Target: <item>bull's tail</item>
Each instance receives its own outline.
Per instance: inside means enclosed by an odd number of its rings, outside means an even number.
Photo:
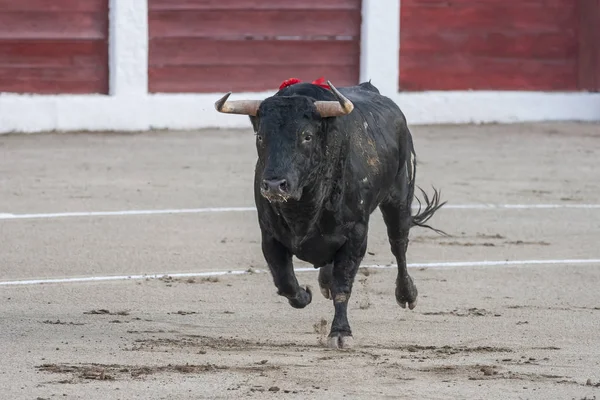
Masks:
[[[425,208],[422,210],[422,204],[418,197],[414,196],[419,204],[419,210],[411,219],[411,227],[416,226],[433,230],[437,233],[443,235],[448,236],[448,234],[427,224],[427,221],[442,207],[447,203],[445,201],[440,204],[440,194],[442,193],[433,187],[434,193],[431,199],[429,197],[423,189],[419,187],[424,199],[425,204]]]

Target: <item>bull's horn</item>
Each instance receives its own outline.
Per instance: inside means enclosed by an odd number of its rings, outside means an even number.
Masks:
[[[354,106],[352,102],[345,97],[334,87],[330,81],[327,81],[328,84],[337,100],[338,101],[315,101],[315,106],[321,117],[330,117],[341,116],[349,114],[353,110]]]
[[[216,110],[222,113],[238,114],[245,115],[256,116],[259,107],[262,101],[260,100],[250,100],[228,101],[227,100],[231,94],[231,92],[229,92],[219,100],[215,102],[215,106]]]

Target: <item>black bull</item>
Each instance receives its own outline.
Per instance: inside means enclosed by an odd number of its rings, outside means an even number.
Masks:
[[[426,207],[414,216],[411,211],[415,185],[416,159],[412,138],[404,115],[395,103],[382,95],[370,82],[337,90],[329,81],[330,90],[309,83],[300,83],[283,88],[273,96],[261,101],[228,101],[229,93],[214,105],[219,112],[249,115],[256,134],[257,161],[254,186],[259,225],[262,233],[262,250],[279,295],[286,297],[294,308],[303,308],[312,301],[310,288],[298,285],[292,262],[293,255],[320,268],[318,281],[322,294],[333,301],[335,313],[328,342],[331,348],[351,347],[352,334],[346,313],[355,276],[367,249],[368,224],[371,213],[379,206],[384,219],[392,252],[398,263],[395,296],[399,306],[415,308],[417,300],[417,289],[407,270],[406,255],[410,227],[416,226],[430,227],[424,223],[441,207],[439,193],[435,190],[431,200],[423,191]]]

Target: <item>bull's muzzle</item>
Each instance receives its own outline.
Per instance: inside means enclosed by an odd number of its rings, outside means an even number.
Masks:
[[[287,201],[291,197],[290,190],[290,185],[286,179],[264,179],[261,183],[261,194],[270,201]]]

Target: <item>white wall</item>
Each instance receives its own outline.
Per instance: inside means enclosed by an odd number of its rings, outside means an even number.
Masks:
[[[249,128],[247,117],[221,114],[215,111],[213,104],[224,93],[204,94],[147,94],[148,37],[147,0],[110,0],[110,41],[109,45],[110,95],[38,95],[0,94],[0,133],[21,132],[88,130],[117,130],[126,131],[156,129],[191,129],[212,127]],[[467,91],[398,93],[398,74],[399,20],[400,0],[363,0],[363,25],[361,31],[360,81],[370,80],[384,94],[391,97],[402,108],[411,124],[514,122],[558,120],[600,121],[600,93],[562,93],[490,91]],[[258,93],[234,93],[231,99],[261,99],[275,92]]]

